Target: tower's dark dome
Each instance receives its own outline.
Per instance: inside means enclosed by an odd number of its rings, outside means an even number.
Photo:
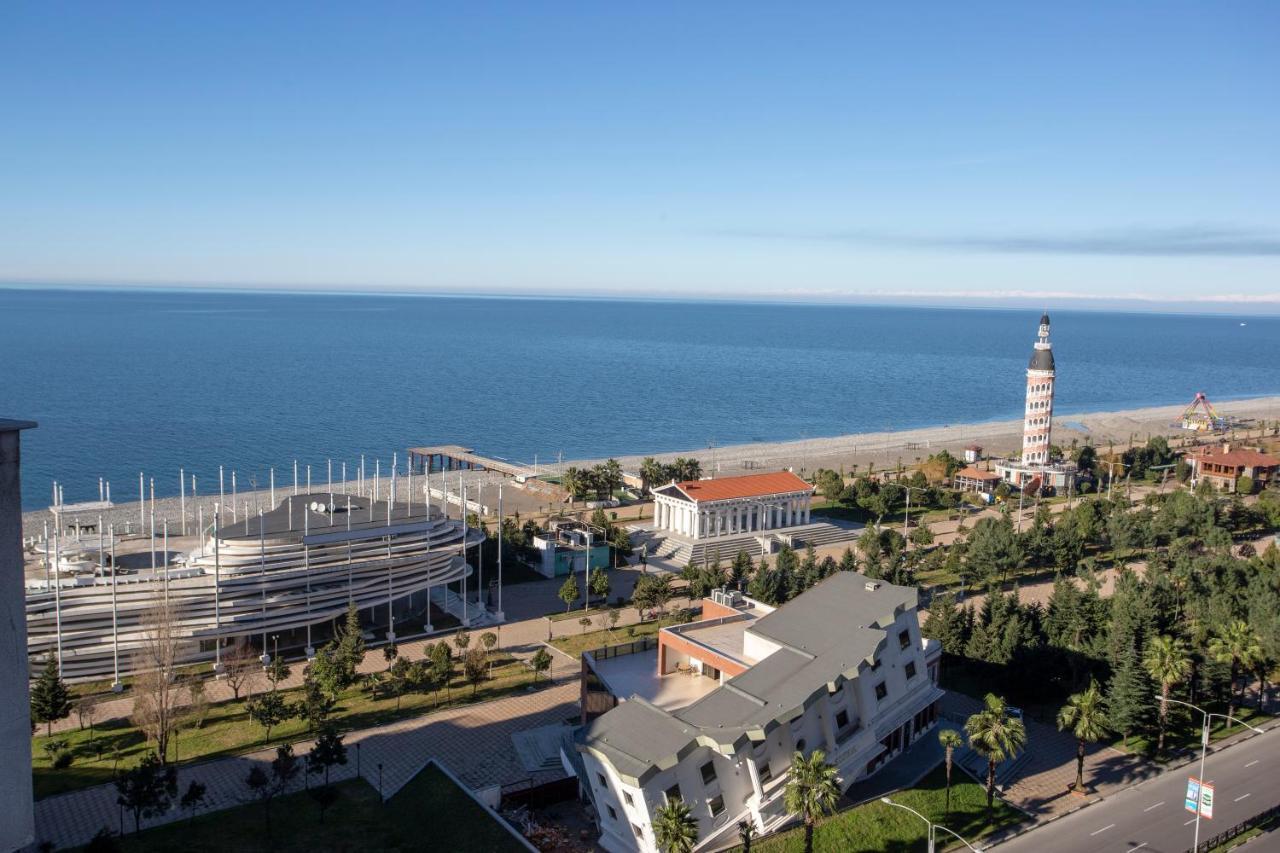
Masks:
[[[1048,314],[1044,313],[1040,319],[1040,325],[1050,325],[1050,319]]]
[[[1053,354],[1050,349],[1035,349],[1029,363],[1029,368],[1033,370],[1048,371],[1053,371],[1055,367]]]

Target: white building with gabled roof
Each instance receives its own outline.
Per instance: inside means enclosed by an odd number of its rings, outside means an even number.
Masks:
[[[810,507],[814,486],[788,470],[765,473],[671,483],[653,490],[656,529],[694,540],[761,532],[808,524],[810,520]]]
[[[940,644],[920,637],[916,589],[891,585],[856,573],[837,573],[774,611],[748,599],[736,599],[739,615],[727,615],[723,605],[711,608],[712,619],[667,629],[673,636],[660,638],[661,672],[647,683],[661,706],[640,693],[615,697],[621,702],[586,725],[578,739],[582,780],[599,812],[600,846],[609,851],[658,851],[653,826],[657,811],[671,798],[683,799],[697,822],[699,851],[735,841],[738,821],[748,821],[767,834],[790,820],[782,800],[792,754],[822,749],[846,786],[874,772],[935,726],[943,691],[937,687]],[[663,688],[667,679],[705,679],[712,673],[709,689],[680,707]],[[668,672],[673,654],[687,655],[689,665]],[[603,667],[591,677],[608,684],[612,675]],[[726,659],[742,663],[732,673],[722,664]]]

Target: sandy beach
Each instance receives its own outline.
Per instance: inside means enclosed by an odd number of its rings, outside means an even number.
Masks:
[[[758,443],[661,453],[642,453],[618,458],[625,471],[637,471],[642,459],[650,455],[664,462],[684,455],[701,459],[705,474],[719,476],[785,468],[807,473],[820,468],[863,470],[872,463],[879,469],[912,464],[944,448],[957,456],[967,444],[979,443],[987,454],[1000,455],[1020,448],[1021,420],[1007,420],[787,441]],[[1065,446],[1074,438],[1104,447],[1113,442],[1118,448],[1132,439],[1144,443],[1149,435],[1190,436],[1172,425],[1185,409],[1185,404],[1055,417],[1054,442]],[[1215,404],[1220,413],[1243,419],[1280,420],[1280,397],[1262,397]],[[104,522],[137,532],[142,520],[136,496],[117,486],[116,506],[103,514]],[[504,511],[526,513],[543,509],[547,499],[509,487],[504,490]],[[484,482],[481,498],[491,511],[495,510],[497,473],[465,472],[469,490]],[[168,496],[155,501],[157,525],[168,519],[173,533],[180,529],[180,499]],[[268,491],[241,491],[236,498],[238,519],[269,504]],[[187,498],[188,531],[193,530],[198,506],[203,507],[206,523],[211,519],[217,494],[202,494],[198,501]],[[37,536],[51,514],[44,507],[24,513],[24,536]],[[561,464],[539,465],[539,472],[553,472],[572,466],[587,466],[603,460],[567,460]],[[281,467],[278,473],[276,500],[292,492],[291,476]],[[402,476],[397,481],[398,500],[407,500],[408,480]],[[449,474],[450,489],[456,491],[458,472]],[[381,488],[385,496],[389,487],[389,477],[382,477]],[[326,484],[316,478],[313,490],[322,491]],[[432,477],[432,486],[439,486],[439,473]],[[228,492],[223,511],[232,503]]]
[[[663,462],[685,455],[700,459],[708,475],[727,475],[789,467],[803,472],[824,468],[850,471],[855,464],[863,471],[870,462],[878,469],[911,464],[945,448],[957,456],[967,444],[980,444],[987,455],[1001,455],[1020,449],[1022,425],[1021,419],[937,426],[909,430],[855,434],[836,437],[738,445],[619,457],[624,470],[637,470],[642,459],[650,455]],[[1066,446],[1073,439],[1090,440],[1097,447],[1124,446],[1131,440],[1145,442],[1152,435],[1187,437],[1194,435],[1171,425],[1182,416],[1186,404],[1054,417],[1053,443]],[[1280,420],[1280,397],[1261,397],[1214,404],[1221,414],[1247,420]],[[549,467],[560,469],[572,465],[592,464],[601,460],[577,461]]]

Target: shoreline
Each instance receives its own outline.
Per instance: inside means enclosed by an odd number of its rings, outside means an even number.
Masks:
[[[899,457],[905,466],[945,448],[955,456],[966,444],[981,443],[987,456],[1021,449],[1022,419],[1015,418],[823,437],[739,444],[613,457],[627,470],[635,470],[646,456],[667,462],[681,456],[699,458],[706,474],[735,473],[727,469],[753,470],[792,467],[808,471],[821,467],[838,469],[842,459],[845,466],[888,463],[895,466]],[[1054,443],[1061,445],[1090,438],[1096,447],[1129,442],[1131,436],[1144,441],[1148,435],[1195,436],[1172,425],[1188,407],[1184,404],[1066,414],[1054,417]],[[1261,396],[1236,399],[1214,404],[1220,413],[1246,419],[1280,420],[1280,396]],[[607,456],[539,466],[548,470],[561,471],[572,465],[580,467],[604,461]]]
[[[705,476],[722,476],[788,468],[807,473],[822,467],[837,470],[875,465],[878,470],[912,464],[944,448],[957,457],[968,443],[982,444],[985,455],[996,455],[1020,449],[1022,419],[997,420],[767,442],[756,442],[695,449],[614,456],[626,471],[637,472],[641,461],[650,456],[665,463],[682,456],[700,459]],[[1066,415],[1054,418],[1054,444],[1067,445],[1073,439],[1091,439],[1096,446],[1123,445],[1132,436],[1144,442],[1148,435],[1194,436],[1170,425],[1186,409],[1186,405],[1170,405]],[[1280,420],[1280,395],[1236,399],[1214,405],[1221,413],[1244,418]],[[125,499],[103,514],[104,521],[140,522],[137,499]],[[47,508],[23,511],[24,537],[36,536],[42,523],[52,517]],[[539,473],[559,473],[569,467],[582,467],[600,463],[610,456],[538,464]],[[178,519],[181,500],[177,495],[155,498],[157,525],[162,518]],[[194,518],[197,504],[211,514],[217,495],[203,494],[198,499],[186,498],[188,519]],[[247,507],[268,493],[266,489],[243,490],[237,499]],[[468,472],[468,479],[493,480],[501,475],[484,472]],[[407,479],[399,477],[397,492],[400,500],[407,499]],[[282,481],[276,490],[278,496],[291,493],[292,487]],[[516,500],[508,508],[526,511]],[[387,488],[389,477],[383,476],[383,489]]]

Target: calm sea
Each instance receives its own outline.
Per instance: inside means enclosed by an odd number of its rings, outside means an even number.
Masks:
[[[488,453],[525,461],[646,452],[1019,417],[1025,368],[1040,312],[874,307],[346,295],[0,290],[0,415],[40,421],[24,439],[25,506],[47,506],[52,479],[63,482],[67,501],[96,499],[98,476],[111,479],[115,498],[134,496],[140,469],[156,476],[158,494],[175,494],[180,465],[213,488],[219,463],[264,481],[268,465],[356,458],[361,452],[384,457],[418,443],[464,443]],[[1280,393],[1280,318],[1053,312],[1053,338],[1059,369],[1058,414],[1186,402],[1200,389],[1217,399]]]

